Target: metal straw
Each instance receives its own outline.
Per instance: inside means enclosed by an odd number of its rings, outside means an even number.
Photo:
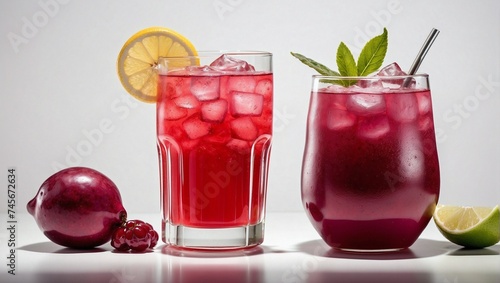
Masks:
[[[420,66],[423,60],[431,46],[438,35],[440,31],[434,28],[433,28],[425,41],[407,74],[410,75],[414,75]],[[403,87],[408,87],[411,81],[411,78],[407,78],[403,84]]]

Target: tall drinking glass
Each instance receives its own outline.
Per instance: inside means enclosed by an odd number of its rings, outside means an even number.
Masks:
[[[306,141],[302,169],[302,201],[310,221],[327,244],[335,248],[348,250],[369,251],[395,250],[409,247],[415,242],[430,220],[439,196],[440,178],[434,128],[430,89],[427,75],[388,77],[336,77],[314,76],[308,115]]]
[[[157,139],[160,167],[162,226],[162,238],[165,243],[186,248],[215,249],[226,249],[246,247],[257,245],[263,241],[268,170],[272,138],[273,88],[272,54],[267,52],[200,52],[198,56],[160,59],[157,110]]]

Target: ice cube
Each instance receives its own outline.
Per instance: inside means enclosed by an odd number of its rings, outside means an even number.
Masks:
[[[231,92],[230,97],[230,111],[233,116],[260,116],[262,112],[263,108],[263,102],[264,98],[261,94],[242,92]]]
[[[183,95],[173,99],[173,102],[179,107],[189,109],[193,109],[198,108],[200,104],[198,100],[193,96],[189,94],[187,95]]]
[[[225,54],[223,54],[211,63],[210,66],[211,67],[216,70],[221,71],[225,71],[236,72],[255,71],[255,68],[251,65],[246,62],[247,61],[240,60]]]
[[[424,115],[431,111],[431,102],[430,93],[428,92],[417,92],[416,95],[418,103],[419,113],[422,115]]]
[[[402,177],[407,180],[411,182],[418,182],[422,180],[422,175],[425,171],[424,166],[424,162],[425,158],[424,156],[422,139],[419,132],[415,130],[413,125],[408,125],[410,126],[400,128],[400,144],[401,150],[400,154],[398,158],[400,162],[399,167],[399,171]]]
[[[356,115],[353,114],[348,111],[334,108],[329,111],[328,116],[327,123],[327,127],[332,130],[339,130],[347,128],[353,126],[356,121]]]
[[[429,116],[425,116],[419,119],[419,129],[420,131],[424,131],[430,129],[433,125],[433,121],[431,117]]]
[[[381,69],[377,74],[377,76],[382,76],[380,77],[389,76],[405,76],[407,75],[400,67],[396,62],[394,62],[390,64]],[[384,86],[390,88],[401,88],[399,87],[403,85],[404,79],[400,78],[401,79],[390,79],[392,80],[384,79],[383,82]]]
[[[379,94],[368,94],[363,93],[357,94],[349,95],[346,102],[346,108],[355,114],[360,115],[371,115],[381,113],[385,111],[386,105],[385,101],[383,96]]]
[[[264,114],[259,117],[254,117],[252,118],[255,125],[258,128],[259,134],[270,134],[272,131],[273,118],[272,117],[272,112],[264,112],[262,113]]]
[[[267,79],[259,81],[255,87],[255,93],[257,93],[262,95],[265,97],[269,97],[272,95],[273,91],[273,84],[271,80],[268,80]]]
[[[173,98],[178,97],[186,93],[188,93],[189,89],[189,80],[186,79],[181,77],[182,78],[178,78],[172,79],[168,82],[166,94],[169,99]]]
[[[198,77],[192,77],[191,83],[191,87],[190,89],[192,94],[200,101],[204,101],[215,100],[219,98],[219,76],[200,76]]]
[[[193,115],[189,117],[184,121],[182,125],[185,132],[190,139],[196,139],[200,138],[209,134],[211,128],[211,124],[203,121],[199,119],[199,114],[193,114]]]
[[[205,76],[209,73],[211,75],[218,75],[222,73],[218,71],[214,68],[209,66],[204,65],[206,66],[187,66],[185,70],[187,71],[190,76],[197,75],[201,76]]]
[[[377,76],[405,76],[406,74],[400,67],[396,62],[394,62],[382,68],[377,74]]]
[[[419,113],[418,104],[415,94],[410,92],[406,93],[399,93],[391,94],[387,95],[386,100],[387,112],[389,117],[399,122],[410,122],[415,121]]]
[[[182,108],[179,108],[174,102],[170,101],[166,101],[161,107],[158,107],[158,114],[160,118],[162,117],[167,120],[176,120],[185,117],[187,114],[187,110]]]
[[[244,140],[236,139],[232,139],[225,145],[229,148],[241,154],[248,153],[250,150],[250,146],[251,148],[250,142]]]
[[[224,119],[226,115],[228,106],[227,101],[219,99],[221,100],[219,100],[203,103],[201,107],[201,118],[203,121],[221,123]]]
[[[233,136],[234,137],[239,139],[248,141],[252,141],[256,139],[258,134],[258,130],[257,128],[250,117],[242,117],[234,120],[230,122],[231,131]]]
[[[227,80],[227,84],[226,89],[229,91],[252,92],[254,92],[256,87],[256,82],[253,77],[249,76],[232,76]]]
[[[329,103],[328,107],[331,108],[335,109],[346,110],[346,104],[348,97],[348,95],[335,93],[336,94],[331,94],[329,97]]]
[[[387,116],[383,115],[374,115],[376,116],[365,117],[359,121],[357,129],[358,136],[364,138],[373,139],[377,139],[382,137],[387,134],[390,130],[390,125]]]

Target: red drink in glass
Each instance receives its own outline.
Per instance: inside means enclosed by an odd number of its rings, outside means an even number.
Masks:
[[[187,70],[173,71],[159,75],[159,83],[157,109],[157,130],[161,183],[161,200],[163,219],[164,241],[173,245],[196,248],[231,248],[260,244],[263,239],[263,227],[266,189],[272,130],[273,78],[271,71],[239,70],[222,71],[216,68],[198,67],[192,68]],[[180,232],[184,238],[179,237]]]
[[[398,82],[386,77],[382,79],[384,85],[363,88],[358,85],[370,84],[369,78],[365,83],[361,77],[357,85],[347,88],[320,83],[323,78],[316,77],[311,96],[306,144],[303,161],[302,180],[302,200],[310,220],[325,242],[334,248],[356,250],[386,250],[406,248],[413,244],[429,222],[438,199],[440,178],[434,130],[430,91],[427,82],[427,76],[414,76],[414,87],[401,89]]]

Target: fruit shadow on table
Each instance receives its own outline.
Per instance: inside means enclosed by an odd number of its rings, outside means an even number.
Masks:
[[[457,245],[457,249],[453,251],[448,253],[447,255],[452,256],[483,256],[500,255],[500,245],[497,245],[486,248],[478,249],[461,248]]]
[[[354,252],[344,251],[332,248],[325,244],[321,239],[303,242],[297,245],[298,251],[316,256],[331,258],[356,259],[373,260],[388,260],[411,259],[432,257],[446,254],[449,255],[470,255],[459,246],[448,242],[429,239],[419,239],[410,247],[406,249],[396,251],[384,252]],[[480,254],[488,254],[495,251],[493,250],[487,251],[483,250],[473,250]]]
[[[104,246],[102,247],[97,247],[89,249],[74,249],[61,246],[49,241],[45,242],[41,242],[27,245],[17,248],[17,249],[32,252],[45,253],[66,254],[89,253],[97,253],[109,251],[113,248],[110,247],[108,248]]]

